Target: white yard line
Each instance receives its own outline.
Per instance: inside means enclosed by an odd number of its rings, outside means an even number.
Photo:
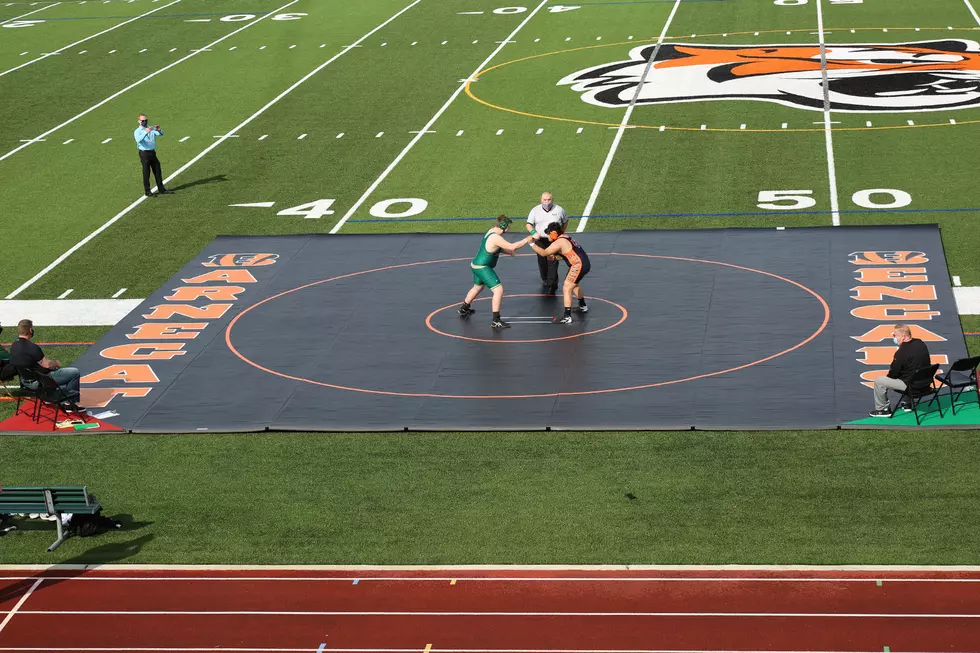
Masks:
[[[290,2],[277,9],[254,20],[216,40],[201,49],[196,50],[187,55],[148,75],[120,90],[57,126],[40,135],[36,138],[43,138],[57,131],[109,102],[146,81],[195,56],[202,51],[215,45],[226,39],[231,37],[294,4],[300,0],[291,0]],[[29,142],[14,149],[0,157],[1,162],[28,146]],[[164,8],[171,5],[165,5],[159,8]]]
[[[824,99],[824,131],[830,195],[832,225],[838,227],[841,223],[835,161],[832,131],[832,119],[830,109],[829,85],[824,24],[822,9],[822,0],[816,0],[822,80]]]
[[[180,0],[174,0],[168,4],[158,7],[143,14],[120,23],[102,31],[72,43],[52,52],[45,53],[41,56],[10,69],[0,73],[1,77],[49,57],[60,54],[63,51],[107,33],[161,10],[180,2]]]
[[[419,142],[454,101],[464,90],[468,81],[464,81],[460,85],[444,104],[392,162],[334,226],[329,233],[334,234],[338,232],[348,220],[361,206],[380,185],[415,145]],[[467,78],[468,80],[473,78],[490,63],[493,59],[550,0],[542,0],[538,6],[532,11],[527,16],[514,30]]]
[[[682,0],[676,0],[671,12],[666,21],[644,70],[630,103],[618,128],[612,144],[608,152],[578,224],[576,231],[583,232],[587,225],[589,217],[594,207],[617,150],[630,121],[632,113],[647,77],[653,66],[660,49]]]
[[[421,0],[414,1],[363,36],[354,43],[332,57],[296,82],[269,102],[178,169],[165,179],[164,184],[168,183],[201,159],[227,139],[237,137],[235,134],[321,70],[332,63],[420,2]],[[127,214],[146,199],[143,195],[64,253],[49,265],[6,297],[7,300],[14,298],[59,265],[71,255]],[[299,0],[293,1],[265,16],[273,15]],[[225,38],[232,36],[234,32]]]
[[[29,318],[38,326],[114,326],[145,300],[142,299],[115,299],[66,299],[32,300],[0,300],[0,323],[15,324],[21,319]]]
[[[24,604],[37,587],[42,583],[44,579],[38,579],[20,599],[6,616],[0,624],[0,631],[1,633],[18,611]]]
[[[56,2],[51,4],[16,17],[0,21],[0,25],[3,25],[7,23],[22,19],[28,16],[61,4],[61,2]]]
[[[971,0],[963,0],[972,15],[975,21],[980,25],[980,16],[974,8],[970,1]]]

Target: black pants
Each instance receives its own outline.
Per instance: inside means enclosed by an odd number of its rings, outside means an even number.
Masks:
[[[549,260],[548,258],[539,255],[537,258],[539,272],[542,284],[552,288],[557,288],[558,284],[558,273],[560,260]],[[552,243],[545,239],[539,239],[537,243],[539,247],[546,248]]]
[[[151,168],[155,178],[158,191],[162,192],[166,190],[164,186],[161,166],[156,154],[155,150],[139,150],[139,154],[142,166],[142,170],[144,190],[147,195],[151,192],[150,181],[150,174]]]

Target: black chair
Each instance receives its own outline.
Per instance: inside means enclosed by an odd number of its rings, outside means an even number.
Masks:
[[[955,402],[967,389],[972,387],[977,394],[979,405],[980,403],[980,390],[977,386],[977,369],[980,364],[980,356],[956,360],[945,374],[934,376],[940,383],[940,390],[944,387],[948,387],[951,400],[951,408],[954,415],[956,414],[955,407]],[[958,390],[957,394],[953,394],[954,390]]]
[[[892,417],[900,404],[905,404],[910,406],[915,415],[917,425],[921,425],[918,408],[921,401],[930,397],[935,400],[941,387],[935,387],[933,380],[939,368],[938,363],[931,366],[920,368],[914,372],[907,385],[906,390],[902,392],[900,401],[892,410]],[[943,416],[943,409],[940,401],[938,408],[941,419]]]
[[[4,360],[0,362],[0,396],[5,396],[11,399],[16,399],[10,391],[6,384],[6,382],[13,380],[17,375],[16,370],[12,364],[8,361]]]
[[[59,416],[63,411],[66,420],[74,416],[86,422],[86,415],[67,394],[64,388],[57,383],[46,370],[38,368],[30,368],[18,367],[17,372],[20,379],[21,388],[17,398],[17,406],[14,415],[22,413],[28,414],[26,410],[22,411],[21,406],[25,398],[31,398],[35,399],[33,409],[30,414],[33,421],[39,424],[44,416],[45,407],[52,409],[54,413],[50,415],[52,422],[52,430],[56,430]]]

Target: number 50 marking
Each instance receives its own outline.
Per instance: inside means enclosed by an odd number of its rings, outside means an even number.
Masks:
[[[773,191],[760,191],[757,206],[762,209],[783,211],[802,210],[814,207],[817,203],[813,196],[814,190],[777,190]],[[870,209],[890,209],[903,208],[912,204],[912,196],[907,192],[896,189],[867,189],[855,192],[851,198],[853,203],[860,207]],[[890,196],[890,201],[877,202],[872,199],[877,195]]]

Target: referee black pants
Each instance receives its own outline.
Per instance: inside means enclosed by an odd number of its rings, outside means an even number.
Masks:
[[[537,259],[539,272],[542,284],[552,288],[557,288],[558,282],[559,265],[560,261],[556,260],[550,260],[546,257],[538,255]],[[539,247],[546,248],[552,243],[544,239],[539,239],[537,243]]]
[[[156,155],[155,150],[139,150],[139,154],[142,166],[142,171],[144,190],[147,195],[151,192],[150,179],[150,172],[152,171],[155,178],[158,191],[161,192],[165,191],[161,167],[160,163]]]

